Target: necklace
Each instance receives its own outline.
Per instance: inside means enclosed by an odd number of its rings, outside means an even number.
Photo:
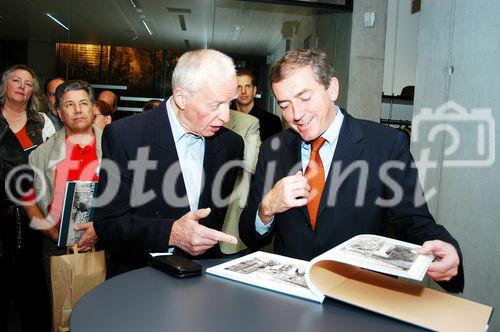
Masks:
[[[6,116],[4,108],[2,108],[2,114],[5,119],[9,122],[15,122],[26,119],[27,115],[25,111],[20,113],[16,118],[14,118]]]

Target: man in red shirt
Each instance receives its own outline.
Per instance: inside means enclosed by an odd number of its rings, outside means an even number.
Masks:
[[[47,235],[44,245],[44,262],[48,273],[50,256],[64,254],[67,250],[56,247],[56,243],[58,236],[66,185],[67,181],[97,181],[101,154],[101,129],[93,127],[95,99],[94,92],[88,83],[81,81],[69,81],[60,85],[56,91],[56,107],[64,125],[63,130],[59,131],[30,155],[29,161],[35,172],[34,187],[37,200],[37,205],[27,208],[32,219],[32,224]],[[84,234],[78,244],[79,251],[83,252],[91,250],[97,240],[92,221],[77,226],[74,230],[85,230]]]

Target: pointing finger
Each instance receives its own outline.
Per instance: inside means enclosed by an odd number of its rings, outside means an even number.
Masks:
[[[216,230],[207,228],[207,233],[206,231],[205,237],[206,237],[218,242],[225,242],[231,244],[237,244],[237,238],[232,235],[227,234]]]

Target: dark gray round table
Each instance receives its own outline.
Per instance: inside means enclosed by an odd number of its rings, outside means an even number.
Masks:
[[[189,331],[198,332],[213,331],[224,332],[267,331],[386,331],[424,331],[417,327],[333,300],[328,300],[320,304],[206,274],[199,277],[178,279],[149,267],[147,267],[112,278],[95,288],[81,299],[74,308],[70,320],[70,328],[72,332],[91,331],[121,332],[134,331]],[[205,268],[223,262],[222,260],[199,261]]]

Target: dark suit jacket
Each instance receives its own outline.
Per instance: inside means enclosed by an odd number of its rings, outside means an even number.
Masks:
[[[270,137],[279,132],[283,129],[281,121],[279,117],[271,113],[261,109],[256,106],[255,105],[248,114],[249,114],[259,119],[260,131],[261,142],[263,142]]]
[[[274,245],[276,253],[305,260],[309,260],[358,234],[370,234],[385,235],[389,225],[395,232],[395,237],[401,240],[419,244],[427,240],[439,239],[454,245],[460,254],[458,243],[441,225],[437,225],[429,212],[425,202],[419,206],[414,205],[415,190],[419,187],[417,170],[411,166],[413,159],[409,151],[407,140],[402,133],[389,127],[372,122],[359,120],[345,114],[333,160],[321,199],[315,230],[311,228],[306,206],[291,209],[283,213],[275,215],[271,231],[263,236],[259,235],[255,229],[255,218],[258,207],[263,197],[277,181],[286,176],[295,174],[301,167],[300,147],[302,138],[290,128],[261,145],[258,164],[250,192],[247,208],[243,211],[239,225],[240,237],[249,248],[256,249],[268,244],[274,235],[275,239]],[[377,197],[389,199],[394,196],[393,190],[379,178],[379,170],[383,163],[390,160],[399,162],[403,169],[392,168],[387,174],[403,189],[404,194],[401,202],[389,208],[374,204]],[[356,161],[366,161],[368,172],[366,180],[366,191],[359,197],[364,198],[364,204],[355,207],[357,189],[361,174],[359,168],[347,176],[344,181],[334,174],[334,167],[340,167],[339,174]],[[442,287],[456,292],[463,290],[463,269],[461,274]],[[264,189],[267,167],[276,170],[270,182]],[[335,204],[327,204],[329,197],[337,199]]]
[[[190,210],[183,178],[192,174],[182,174],[178,161],[178,157],[164,101],[159,108],[114,122],[105,128],[102,141],[103,163],[98,188],[98,195],[101,195],[111,181],[120,184],[118,192],[106,206],[95,209],[94,227],[99,239],[110,252],[112,261],[125,267],[122,271],[146,265],[149,252],[163,252],[168,250],[168,244],[172,223]],[[217,134],[205,139],[204,172],[204,182],[199,201],[199,208],[211,207],[212,211],[208,217],[199,222],[204,225],[219,231],[222,227],[227,207],[217,207],[212,196],[212,187],[217,173],[228,160],[242,160],[244,146],[241,137],[225,128],[221,128]],[[136,206],[130,201],[136,196],[132,191],[133,180],[141,181],[139,176],[128,169],[128,162],[137,159],[138,150],[141,146],[149,149],[149,160],[157,162],[156,170],[148,170],[145,174],[142,192],[153,191],[154,198],[143,204]],[[221,186],[220,197],[225,198],[231,194],[239,169],[231,168],[224,176]],[[115,172],[107,172],[104,164],[108,158],[117,164],[121,177],[117,177]],[[214,257],[220,253],[218,245],[205,253],[203,257]],[[172,199],[174,191],[179,200]]]

